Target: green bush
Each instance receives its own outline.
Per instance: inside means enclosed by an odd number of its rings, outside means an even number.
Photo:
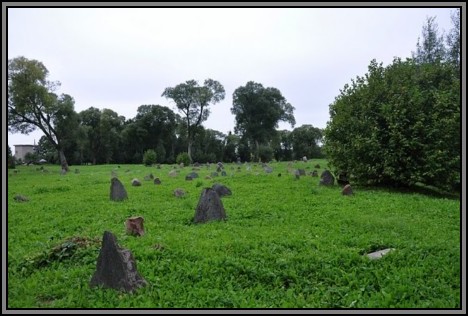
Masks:
[[[8,146],[8,169],[14,169],[16,168],[15,159],[12,154],[10,146]]]
[[[160,142],[156,148],[155,153],[156,151],[157,158],[157,162],[160,163],[165,163],[166,151],[163,145]]]
[[[336,171],[346,170],[349,176],[357,182],[398,186],[411,186],[418,182],[444,189],[455,188],[460,179],[460,82],[454,75],[454,69],[445,63],[419,64],[410,59],[403,61],[397,58],[385,68],[372,61],[369,67],[369,73],[352,81],[352,85],[346,85],[330,108],[330,120],[325,131],[325,149],[330,163]]]
[[[268,162],[272,160],[273,158],[273,154],[274,154],[273,150],[270,146],[266,145],[260,145],[259,148],[259,158],[261,161],[262,162]]]
[[[156,163],[157,161],[157,156],[155,151],[151,149],[150,149],[146,151],[143,156],[143,164],[146,166],[150,166]]]
[[[190,165],[190,159],[188,153],[184,152],[177,154],[176,163],[178,164],[182,163],[186,166]]]

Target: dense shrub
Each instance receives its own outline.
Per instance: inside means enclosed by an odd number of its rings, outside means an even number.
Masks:
[[[189,153],[184,152],[177,154],[176,163],[178,164],[182,163],[186,166],[190,165],[190,158],[188,154]]]
[[[15,159],[12,154],[10,146],[8,146],[8,169],[15,169],[16,167],[15,163]]]
[[[143,164],[146,166],[150,166],[156,163],[157,161],[157,156],[155,151],[151,149],[150,149],[146,151],[143,156]]]
[[[273,158],[274,151],[273,150],[270,146],[266,145],[260,145],[259,148],[259,158],[261,161],[262,162],[268,162],[272,160]]]
[[[403,61],[397,58],[385,68],[372,61],[367,74],[352,81],[352,85],[346,85],[330,107],[330,120],[325,131],[325,149],[331,165],[337,170],[346,170],[355,181],[377,184],[409,186],[419,182],[445,189],[457,187],[460,180],[460,82],[454,75],[454,69],[446,63],[419,64],[410,59]]]

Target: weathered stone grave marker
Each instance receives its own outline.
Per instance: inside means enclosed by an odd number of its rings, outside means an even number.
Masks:
[[[126,220],[125,223],[126,230],[127,234],[135,236],[143,236],[144,234],[144,227],[143,222],[144,224],[144,218],[140,216],[136,216],[138,217],[131,217]]]
[[[123,185],[118,179],[114,177],[111,180],[110,195],[110,199],[114,201],[121,201],[127,199],[128,197],[127,193]]]
[[[173,192],[176,197],[181,197],[185,196],[186,193],[185,190],[178,188],[179,189],[175,189]]]
[[[325,185],[329,186],[330,185],[334,185],[334,178],[330,171],[326,170],[321,174],[321,179],[319,184],[321,185]]]
[[[222,220],[226,219],[226,214],[221,200],[217,192],[211,188],[206,188],[202,191],[196,210],[194,220],[195,223],[202,223],[214,220]]]
[[[102,242],[102,246],[98,257],[96,270],[93,275],[90,282],[91,287],[101,286],[105,288],[111,288],[117,290],[128,292],[132,292],[137,289],[147,285],[147,281],[141,277],[137,270],[136,263],[132,254],[129,250],[121,248],[117,243],[116,237],[111,232],[105,231]]]
[[[14,198],[15,201],[20,202],[26,202],[30,200],[26,197],[27,196],[22,195],[15,195]]]
[[[141,183],[139,179],[135,178],[132,180],[132,186],[141,186]]]
[[[348,184],[346,185],[345,186],[342,191],[342,195],[353,195],[353,191],[350,185]]]
[[[220,197],[232,195],[232,193],[230,189],[223,185],[218,183],[217,183],[213,185],[212,188]]]
[[[373,252],[366,255],[369,259],[374,260],[382,258],[382,257],[390,252],[396,250],[393,248],[388,248],[386,249],[385,249]]]

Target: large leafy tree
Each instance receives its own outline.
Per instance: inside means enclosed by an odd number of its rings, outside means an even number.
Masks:
[[[71,96],[64,94],[58,96],[53,92],[59,86],[59,82],[52,82],[47,80],[48,74],[47,68],[40,62],[36,60],[30,60],[24,57],[18,57],[8,61],[8,128],[11,133],[19,132],[25,134],[32,132],[37,128],[41,130],[58,153],[62,169],[69,171],[68,163],[64,153],[65,143],[74,138],[73,134],[78,124],[76,113],[74,111],[74,101]]]
[[[210,129],[205,129],[201,127],[195,138],[193,146],[193,160],[200,163],[221,161],[223,157],[224,141],[226,135],[218,131]]]
[[[233,162],[237,160],[237,152],[240,140],[239,136],[234,134],[233,135],[231,131],[229,131],[224,140],[223,159],[223,161],[228,162]]]
[[[288,130],[279,130],[276,139],[275,137],[273,143],[274,153],[275,159],[279,161],[289,161],[293,159],[293,157],[292,132]]]
[[[188,146],[187,147],[187,151],[191,161],[192,161],[191,151],[195,136],[198,129],[202,122],[206,121],[210,113],[209,105],[217,103],[224,99],[225,95],[224,87],[217,81],[210,79],[204,80],[204,85],[200,86],[196,80],[190,80],[173,87],[167,87],[161,95],[167,98],[172,99],[175,103],[178,109],[183,115],[183,119],[185,123]]]
[[[176,135],[176,129],[180,117],[171,110],[170,108],[158,105],[141,105],[137,110],[137,114],[134,121],[138,129],[147,131],[142,136],[143,146],[144,150],[151,149],[155,150],[157,154],[157,158],[158,162],[166,162],[166,156],[174,156],[174,143]]]
[[[124,154],[124,161],[127,163],[139,163],[143,160],[144,147],[143,138],[147,136],[147,131],[139,126],[135,123],[134,119],[130,119],[126,121],[121,134],[122,142],[122,150]]]
[[[58,154],[56,150],[52,144],[50,142],[46,136],[43,136],[39,139],[38,144],[37,151],[40,159],[44,159],[49,163],[57,163],[58,161]]]
[[[91,107],[85,110],[84,110],[79,113],[81,120],[82,125],[86,131],[87,141],[88,146],[87,147],[86,154],[87,158],[89,158],[93,164],[96,164],[97,162],[100,150],[100,128],[101,113],[99,109]]]
[[[81,123],[84,129],[83,130],[86,134],[88,148],[87,153],[93,164],[100,163],[109,163],[118,160],[116,157],[119,151],[120,139],[120,134],[123,128],[125,118],[114,111],[109,109],[102,109],[102,110],[92,107],[91,107],[86,110],[80,112]]]
[[[291,139],[293,150],[293,154],[295,159],[300,159],[304,156],[311,158],[319,158],[321,153],[320,152],[320,145],[319,145],[322,140],[322,130],[311,125],[306,124],[296,128],[291,132]]]
[[[445,63],[419,64],[413,60],[403,61],[397,58],[386,68],[372,60],[366,77],[359,77],[343,89],[340,94],[330,106],[330,119],[325,132],[325,145],[330,163],[337,170],[346,170],[354,180],[365,183],[369,183],[402,186],[410,186],[418,182],[446,189],[457,185],[460,180],[460,103],[459,84],[454,78],[452,68]]]
[[[235,115],[236,124],[235,127],[235,132],[240,134],[244,137],[251,140],[255,143],[256,151],[256,160],[259,156],[260,144],[269,142],[275,136],[279,121],[289,122],[293,127],[295,124],[295,119],[293,114],[294,108],[284,97],[277,88],[269,87],[265,88],[262,84],[251,81],[246,84],[236,89],[233,94],[233,106],[230,111]]]
[[[452,53],[453,58],[444,57],[445,48],[434,18],[429,18],[423,29],[422,45],[418,39],[417,50],[412,59],[403,60],[396,58],[387,68],[372,60],[365,76],[352,80],[351,85],[347,84],[330,106],[330,120],[325,131],[325,146],[329,161],[338,170],[346,170],[354,180],[366,183],[378,183],[388,185],[410,186],[418,182],[444,189],[459,189],[460,179],[460,83],[459,76],[454,75],[454,59],[457,55]]]
[[[100,126],[102,147],[102,157],[105,163],[110,163],[115,161],[118,155],[119,150],[120,138],[121,131],[123,127],[125,121],[125,117],[119,115],[114,111],[110,109],[104,109],[102,110]]]

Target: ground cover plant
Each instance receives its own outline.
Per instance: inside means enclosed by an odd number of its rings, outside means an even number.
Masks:
[[[343,196],[339,185],[319,186],[319,178],[308,175],[314,170],[321,172],[327,167],[324,159],[294,163],[280,162],[270,163],[273,173],[266,173],[260,164],[225,164],[226,176],[206,179],[217,167],[201,165],[198,178],[188,181],[184,177],[192,172],[192,167],[126,165],[72,166],[66,175],[60,175],[60,166],[19,166],[8,173],[8,285],[7,308],[354,308],[460,308],[460,200],[417,192],[353,186],[354,196]],[[89,283],[94,272],[104,230],[114,233],[120,246],[132,252],[140,274],[150,284],[132,293],[125,293],[110,289],[90,288]],[[233,194],[221,198],[228,219],[201,224],[193,224],[194,212],[203,189],[217,183],[225,184]],[[128,199],[120,202],[110,201],[109,194],[112,170],[128,191]],[[131,216],[144,216],[145,234],[139,237],[126,235],[124,221]],[[396,249],[379,260],[369,260],[364,254],[386,248]],[[159,186],[143,178],[151,173],[162,181]],[[172,192],[177,188],[185,189],[186,195],[178,199]],[[305,169],[306,175],[296,179],[294,172],[298,168]],[[130,185],[133,178],[139,178],[143,185],[136,187]],[[178,172],[177,177],[168,176],[175,167]],[[15,200],[16,195],[23,195],[27,201]]]

